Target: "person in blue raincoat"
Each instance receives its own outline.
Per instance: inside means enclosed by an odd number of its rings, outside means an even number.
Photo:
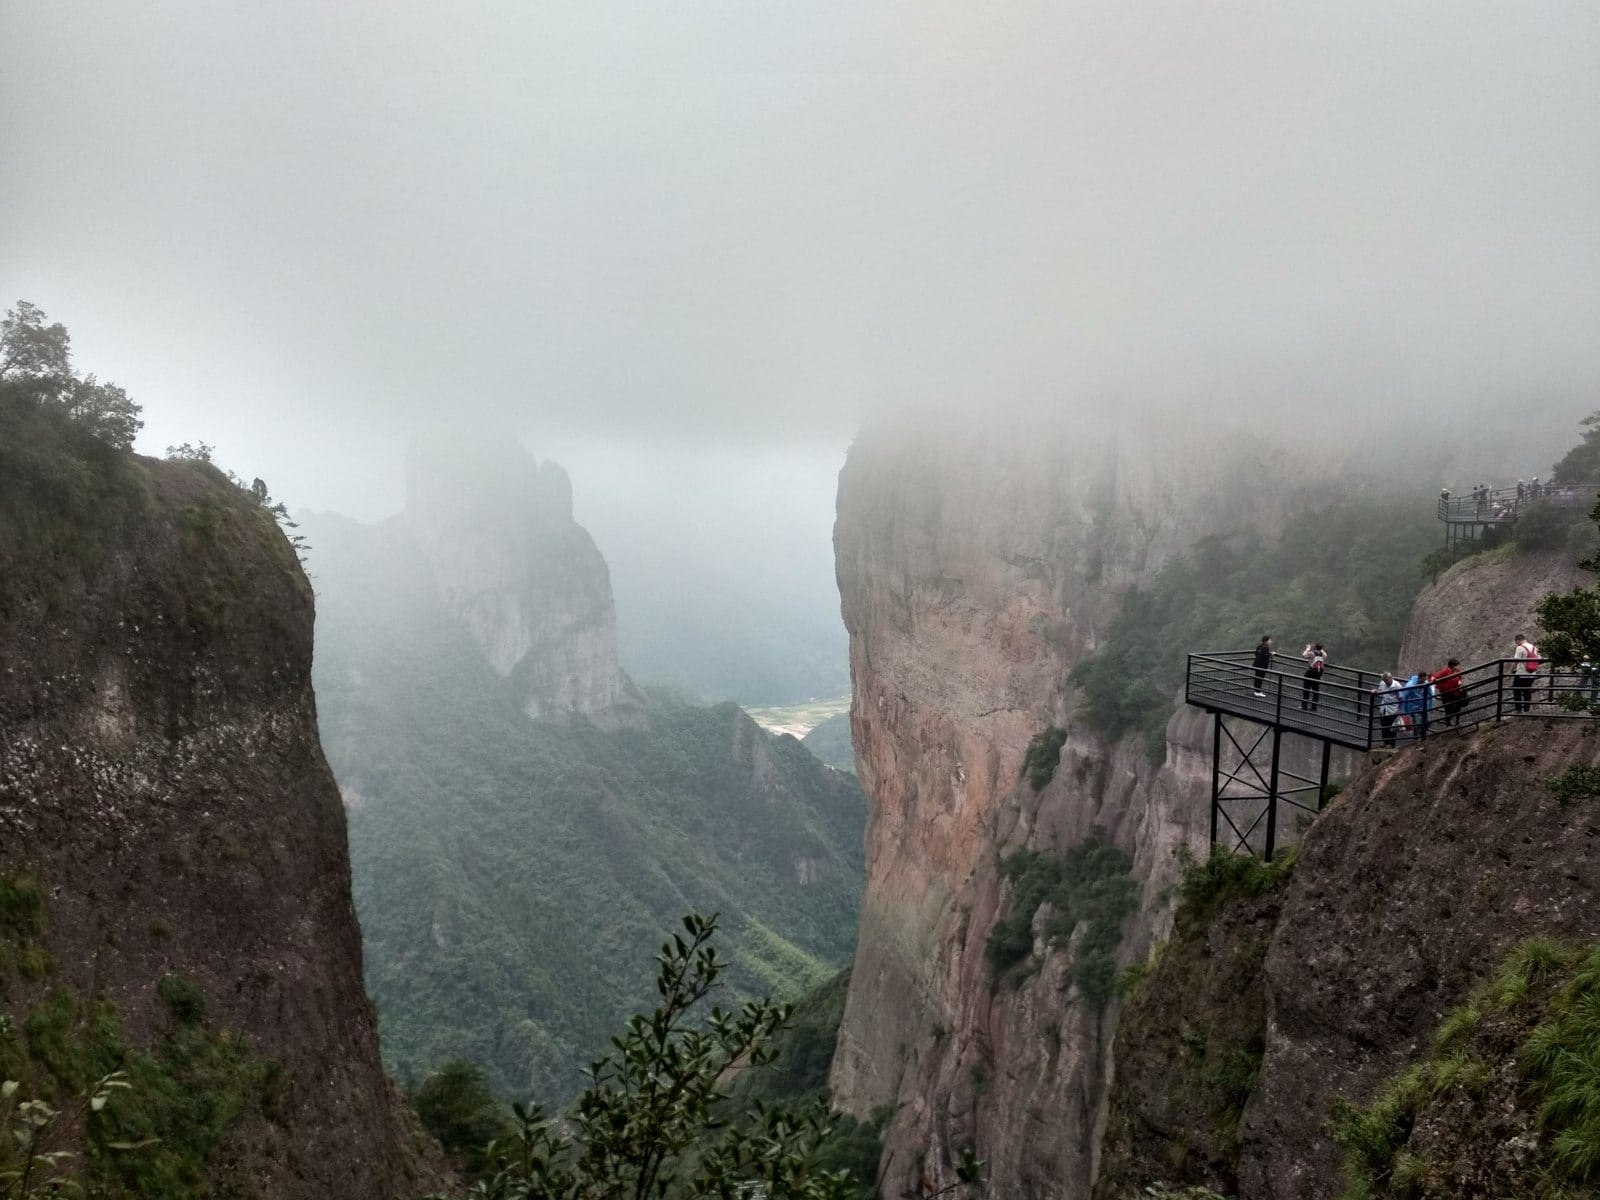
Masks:
[[[1434,690],[1425,671],[1412,674],[1402,694],[1402,712],[1415,737],[1421,739],[1427,736],[1430,709]]]

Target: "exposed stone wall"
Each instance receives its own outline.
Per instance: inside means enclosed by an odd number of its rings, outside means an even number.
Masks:
[[[856,962],[832,1080],[838,1101],[861,1116],[884,1104],[897,1106],[886,1135],[887,1188],[897,1191],[924,1171],[940,1187],[952,1180],[947,1164],[969,1145],[989,1162],[993,1194],[1014,1197],[1082,1197],[1093,1175],[1116,1004],[1096,1013],[1069,984],[1070,947],[1049,953],[1041,970],[1016,987],[993,981],[983,946],[1007,899],[997,862],[1012,847],[1063,851],[1098,827],[1131,856],[1144,901],[1122,944],[1123,962],[1142,957],[1167,920],[1163,889],[1175,874],[1177,845],[1204,846],[1208,825],[1211,734],[1201,714],[1181,714],[1171,723],[1165,764],[1150,764],[1135,745],[1110,746],[1079,725],[1069,672],[1102,638],[1126,590],[1204,534],[1275,525],[1309,481],[1287,482],[1287,459],[1247,436],[1168,425],[1123,436],[1110,416],[1091,428],[955,434],[883,430],[858,440],[841,476],[834,546],[855,685],[852,721],[859,773],[869,797],[868,879]],[[1017,782],[1028,740],[1050,724],[1070,730],[1056,778],[1038,794]]]
[[[288,1084],[276,1118],[235,1126],[210,1185],[216,1194],[243,1197],[392,1200],[426,1190],[428,1146],[380,1065],[374,1012],[363,990],[361,941],[351,900],[344,809],[319,745],[311,683],[313,595],[275,522],[205,465],[146,462],[148,503],[98,517],[112,527],[101,555],[88,539],[54,547],[28,569],[0,573],[0,872],[34,871],[49,888],[47,946],[63,985],[114,1002],[134,1038],[147,1038],[160,1024],[157,981],[178,972],[198,983],[214,1021],[247,1033],[258,1051],[285,1066]],[[6,1000],[22,1010],[38,996],[12,990]]]
[[[614,603],[607,564],[588,533],[573,520],[571,484],[563,468],[552,462],[538,463],[513,441],[508,444],[453,444],[414,449],[409,462],[405,526],[418,546],[447,609],[461,619],[494,671],[515,681],[529,716],[539,720],[579,714],[605,722],[622,719],[639,704],[638,694],[619,666]]]

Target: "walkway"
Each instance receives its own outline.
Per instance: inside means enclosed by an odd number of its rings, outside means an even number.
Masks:
[[[1300,659],[1284,655],[1258,680],[1251,651],[1188,655],[1186,701],[1210,712],[1233,716],[1355,750],[1370,750],[1383,746],[1384,733],[1373,691],[1381,677],[1378,673],[1330,665],[1324,671],[1320,694],[1310,708]],[[1427,708],[1429,732],[1468,728],[1485,722],[1523,715],[1565,719],[1594,719],[1587,711],[1571,711],[1562,705],[1563,697],[1600,700],[1600,674],[1553,670],[1548,662],[1543,663],[1529,688],[1517,689],[1517,660],[1498,659],[1464,670],[1453,713],[1438,697]]]
[[[1271,670],[1255,670],[1252,650],[1188,655],[1186,699],[1213,716],[1211,843],[1272,859],[1279,840],[1280,815],[1307,822],[1321,809],[1329,794],[1331,753],[1334,745],[1361,752],[1391,747],[1427,736],[1453,733],[1492,721],[1527,716],[1572,720],[1595,719],[1591,709],[1567,707],[1575,701],[1600,703],[1600,671],[1554,671],[1546,661],[1531,678],[1514,659],[1495,660],[1463,671],[1458,692],[1432,697],[1406,724],[1396,718],[1386,731],[1374,689],[1382,677],[1377,673],[1329,665],[1316,691],[1309,690],[1300,659],[1283,655]],[[1320,770],[1313,776],[1292,771],[1283,754],[1283,735],[1296,734],[1320,744]],[[1227,724],[1230,718],[1250,723],[1245,732]],[[1404,711],[1406,693],[1402,690],[1398,707]]]

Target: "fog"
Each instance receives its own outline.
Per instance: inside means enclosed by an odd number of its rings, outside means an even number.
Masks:
[[[398,508],[403,445],[424,419],[509,423],[538,454],[569,455],[580,510],[603,547],[641,505],[705,525],[703,482],[730,463],[816,463],[820,485],[790,489],[787,516],[751,553],[773,564],[826,552],[830,477],[862,420],[942,409],[989,415],[1007,404],[1088,414],[1129,402],[1209,407],[1237,416],[1384,426],[1426,440],[1431,422],[1570,425],[1600,390],[1600,8],[1574,3],[861,3],[405,3],[394,0],[240,3],[7,0],[0,8],[0,291],[35,301],[73,330],[81,364],[123,384],[148,410],[144,449],[203,438],[240,474],[264,476],[290,504],[377,517]],[[772,499],[772,483],[751,469],[716,485],[747,511]]]

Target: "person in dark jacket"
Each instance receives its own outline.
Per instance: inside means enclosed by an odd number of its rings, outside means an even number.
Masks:
[[[1266,675],[1273,665],[1274,657],[1271,634],[1263,635],[1255,650],[1253,663],[1254,669],[1254,696],[1261,698],[1265,697],[1265,685]]]

